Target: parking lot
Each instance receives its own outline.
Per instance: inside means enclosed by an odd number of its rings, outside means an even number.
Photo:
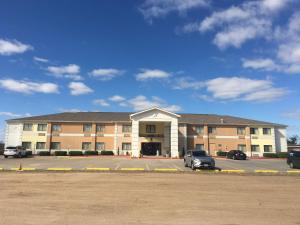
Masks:
[[[82,157],[58,157],[54,156],[48,157],[37,156],[29,158],[11,158],[5,159],[2,155],[0,158],[0,168],[3,170],[15,170],[21,167],[28,170],[53,170],[57,169],[74,170],[129,170],[152,171],[191,171],[191,169],[184,167],[182,159],[156,159],[150,158],[133,159],[125,157],[100,156]],[[216,168],[225,171],[250,172],[270,171],[268,172],[286,172],[291,170],[286,163],[286,160],[282,159],[263,159],[233,160],[222,158],[216,158]],[[292,171],[298,171],[297,169]]]

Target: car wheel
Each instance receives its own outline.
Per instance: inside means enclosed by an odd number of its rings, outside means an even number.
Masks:
[[[4,157],[7,158],[9,157],[5,155]]]
[[[195,168],[193,162],[191,162],[191,169],[194,170],[195,170]]]
[[[294,164],[292,163],[294,162],[290,162],[289,164],[290,168],[295,168]]]

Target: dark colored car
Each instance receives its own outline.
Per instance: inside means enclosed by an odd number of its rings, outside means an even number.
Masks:
[[[226,156],[228,159],[239,160],[245,160],[247,159],[247,155],[243,152],[239,150],[232,150],[228,152]]]
[[[287,163],[290,167],[291,168],[300,168],[300,151],[293,151],[289,152],[287,159]]]
[[[192,151],[188,151],[186,155],[184,157],[184,163],[185,167],[191,167],[192,171],[193,170],[201,168],[211,168],[211,169],[215,168],[215,161],[212,157],[207,155],[206,151],[194,150],[190,150]]]

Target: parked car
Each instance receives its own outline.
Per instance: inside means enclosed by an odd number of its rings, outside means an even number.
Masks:
[[[5,148],[4,153],[4,157],[6,158],[10,156],[14,157],[18,157],[20,158],[22,157],[26,157],[26,149],[24,147],[20,146],[12,147],[14,146],[9,146]]]
[[[226,156],[226,158],[236,160],[245,160],[247,159],[247,155],[243,152],[240,150],[232,150],[228,152]]]
[[[194,150],[190,150],[192,151],[187,151],[187,153],[184,157],[184,163],[185,167],[189,167],[193,170],[203,168],[215,168],[215,161],[212,157],[207,155],[206,151]]]
[[[290,151],[287,158],[287,163],[290,167],[291,168],[300,168],[300,151],[296,151],[292,150],[294,151]]]

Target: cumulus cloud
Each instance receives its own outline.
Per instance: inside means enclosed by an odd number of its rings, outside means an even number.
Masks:
[[[55,83],[43,82],[33,82],[22,80],[7,79],[4,79],[0,80],[0,87],[7,90],[11,91],[16,92],[27,94],[38,93],[43,93],[47,94],[54,93],[59,93],[58,89],[58,85],[54,84]]]
[[[46,70],[51,74],[55,76],[55,77],[66,78],[72,79],[75,80],[83,80],[82,76],[79,75],[80,71],[80,66],[79,66],[75,64],[68,64],[70,65],[62,66],[48,66]]]
[[[195,8],[203,7],[207,7],[209,4],[207,0],[145,0],[145,1],[139,8],[139,10],[147,21],[152,22],[153,19],[163,17],[167,15],[172,12],[179,12],[180,14],[185,13],[189,10]]]
[[[246,42],[255,38],[259,38],[270,39],[272,36],[272,28],[274,15],[288,4],[288,0],[263,0],[259,1],[244,2],[238,6],[232,6],[226,9],[215,12],[201,21],[187,24],[183,28],[183,32],[193,32],[197,31],[202,33],[217,30],[213,39],[213,43],[221,49],[225,49],[231,47],[239,48]]]
[[[16,40],[10,40],[0,39],[0,55],[10,55],[23,53],[29,50],[33,50],[33,47],[29,45],[25,44],[22,43]]]
[[[18,114],[10,112],[7,112],[3,111],[5,112],[0,112],[0,116],[9,117],[28,117],[32,115],[29,113],[22,114]]]
[[[173,89],[181,90],[184,89],[192,89],[197,90],[203,88],[205,86],[205,82],[201,81],[197,81],[194,79],[190,77],[182,77],[177,79],[176,79],[173,86]]]
[[[97,99],[93,101],[93,103],[104,107],[110,106],[110,104],[104,99]]]
[[[140,71],[137,75],[136,73],[136,80],[140,81],[144,81],[154,79],[165,79],[170,77],[171,75],[171,74],[165,71],[156,69],[140,69]]]
[[[99,79],[103,81],[111,80],[117,76],[121,75],[125,72],[122,70],[111,68],[98,68],[100,69],[95,69],[93,70],[89,73],[90,75]]]
[[[125,100],[126,100],[126,98],[122,96],[118,95],[113,95],[115,96],[111,96],[109,99],[110,101],[117,102],[121,102]]]
[[[81,95],[91,93],[94,91],[89,87],[83,83],[81,82],[70,82],[68,87],[69,87],[71,95],[78,96],[76,95]]]
[[[275,63],[272,59],[268,58],[258,58],[256,59],[244,59],[243,62],[243,67],[246,68],[256,69],[263,70],[267,71],[280,70],[280,66]]]
[[[48,59],[34,56],[33,59],[33,60],[37,62],[47,63],[50,61]]]

